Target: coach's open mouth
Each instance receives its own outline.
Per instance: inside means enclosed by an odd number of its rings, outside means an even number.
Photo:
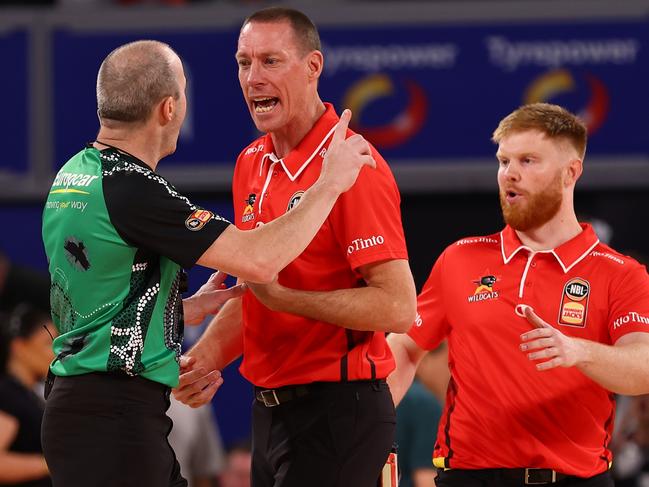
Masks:
[[[279,101],[279,99],[275,97],[262,97],[253,99],[253,105],[255,113],[265,113],[270,111],[276,106]]]

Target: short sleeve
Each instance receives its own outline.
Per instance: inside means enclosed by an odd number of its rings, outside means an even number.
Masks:
[[[433,350],[438,347],[449,331],[449,325],[446,315],[446,309],[444,301],[443,286],[443,268],[446,255],[446,250],[438,259],[433,267],[430,275],[417,299],[417,315],[415,323],[407,333],[417,344],[421,348],[427,350]]]
[[[377,169],[363,168],[356,182],[348,192],[342,194],[331,213],[330,219],[339,245],[343,248],[351,268],[355,269],[363,265],[384,260],[404,259],[408,258],[400,211],[400,197],[397,185],[387,164],[377,152],[373,150],[373,156],[377,163]]]
[[[152,172],[130,171],[116,171],[112,174],[104,177],[103,183],[104,197],[111,222],[122,238],[131,245],[149,250],[172,260],[185,268],[191,267],[229,225],[228,221],[207,210],[195,206],[162,177]]]
[[[618,286],[612,287],[610,299],[609,321],[608,326],[611,339],[613,344],[621,337],[632,332],[649,332],[649,277],[644,266],[637,264],[628,271]]]

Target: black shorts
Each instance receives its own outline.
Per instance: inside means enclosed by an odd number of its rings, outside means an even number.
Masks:
[[[252,487],[375,487],[394,440],[396,418],[394,406],[388,385],[382,380],[340,383],[318,383],[296,387],[297,391],[290,400],[270,408],[257,398],[253,405],[253,446]],[[278,392],[280,398],[291,396],[291,388],[280,388]],[[272,404],[274,397],[271,392],[265,395]],[[256,388],[256,396],[261,391]]]
[[[187,483],[182,477],[174,453],[167,440],[173,422],[164,414],[169,406],[169,387],[139,377],[102,373],[93,373],[71,377],[57,377],[47,399],[42,428],[42,439],[44,454],[51,472],[54,487],[186,487]]]

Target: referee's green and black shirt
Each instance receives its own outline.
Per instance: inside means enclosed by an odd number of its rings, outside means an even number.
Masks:
[[[98,371],[121,372],[139,376],[174,387],[178,381],[178,360],[183,328],[183,311],[180,293],[184,274],[182,267],[191,267],[229,224],[226,220],[194,205],[167,181],[138,159],[111,148],[100,151],[88,145],[64,165],[55,178],[45,206],[43,220],[43,238],[51,275],[51,302],[53,319],[60,333],[54,342],[54,351],[57,356],[51,367],[54,375],[69,376]]]

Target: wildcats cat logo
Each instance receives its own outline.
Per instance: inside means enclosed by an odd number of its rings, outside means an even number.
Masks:
[[[256,193],[250,193],[248,197],[245,201],[247,205],[246,206],[243,212],[242,219],[242,224],[249,221],[254,220],[255,216],[254,211],[254,206],[256,199]]]
[[[563,291],[559,313],[558,322],[561,325],[580,327],[585,327],[590,290],[590,284],[585,280],[581,278],[573,278],[565,284]]]
[[[496,276],[491,275],[487,275],[473,281],[477,286],[473,294],[467,298],[469,303],[470,303],[488,300],[497,299],[499,296],[499,292],[493,289],[493,287],[497,281]]]

